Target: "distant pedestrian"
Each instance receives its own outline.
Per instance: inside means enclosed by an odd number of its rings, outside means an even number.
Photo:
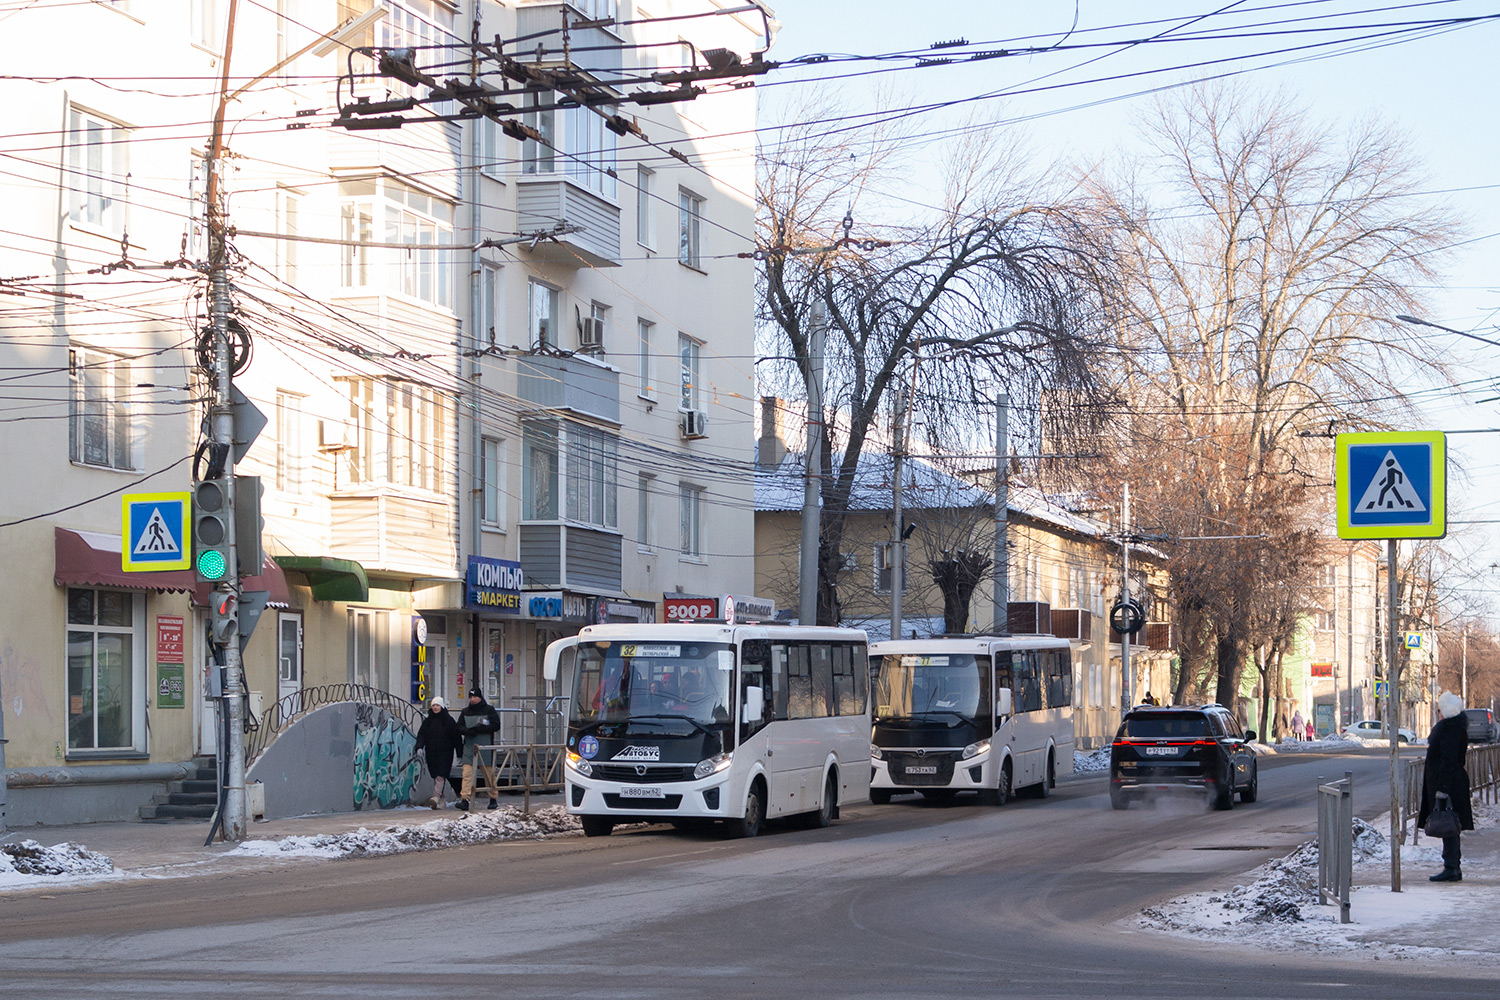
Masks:
[[[1305,725],[1306,740],[1311,743],[1315,738],[1315,731],[1313,722],[1309,719]]]
[[[457,723],[448,712],[444,700],[440,697],[435,697],[430,702],[428,715],[421,724],[416,737],[415,750],[424,751],[429,771],[434,781],[434,793],[428,804],[434,809],[441,808],[446,799],[445,786],[449,781],[454,759],[463,741],[462,736]]]
[[[1446,794],[1459,822],[1460,830],[1474,830],[1474,824],[1470,799],[1470,780],[1465,767],[1468,744],[1467,723],[1462,698],[1451,692],[1444,692],[1438,699],[1438,706],[1442,719],[1431,729],[1424,767],[1421,805],[1416,826],[1423,827],[1435,807],[1437,794]],[[1442,837],[1443,871],[1429,879],[1435,882],[1462,882],[1460,834]]]
[[[462,785],[457,809],[469,811],[475,790],[475,765],[479,747],[490,744],[493,736],[500,728],[498,713],[486,700],[481,689],[476,687],[469,690],[469,703],[459,715],[458,726],[463,738],[462,767]],[[489,802],[489,809],[498,808],[498,801],[492,796]]]
[[[1295,710],[1290,722],[1292,738],[1294,741],[1301,740],[1304,732],[1304,721],[1299,710]]]
[[[1143,697],[1142,704],[1151,706],[1155,706],[1159,705],[1159,702],[1148,689]]]

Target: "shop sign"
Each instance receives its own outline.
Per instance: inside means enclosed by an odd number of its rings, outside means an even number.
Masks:
[[[718,597],[688,596],[677,594],[664,594],[664,608],[667,621],[719,620],[729,618],[731,608],[737,621],[770,621],[774,619],[776,608],[774,599],[743,595],[725,595]]]
[[[590,621],[590,598],[583,595],[559,592],[528,593],[525,597],[525,610],[531,618],[586,622]]]
[[[668,622],[683,622],[704,619],[719,619],[719,599],[715,597],[689,597],[671,594],[664,594],[665,617]]]
[[[184,664],[157,661],[157,691],[156,706],[162,709],[180,709],[185,707],[185,671]]]
[[[776,613],[775,599],[744,595],[732,595],[736,608],[736,615],[740,620],[773,621]]]
[[[523,607],[522,588],[525,580],[520,562],[477,556],[469,556],[466,585],[466,605],[469,609],[511,615],[520,615]]]
[[[1330,662],[1313,662],[1310,666],[1310,676],[1317,678],[1331,678],[1333,675],[1333,664]]]
[[[157,615],[156,620],[157,627],[156,638],[156,661],[185,663],[185,619],[181,616]]]
[[[592,623],[601,624],[613,621],[623,621],[647,623],[655,623],[655,607],[626,600],[605,598],[601,597],[594,602],[594,609],[589,618]]]

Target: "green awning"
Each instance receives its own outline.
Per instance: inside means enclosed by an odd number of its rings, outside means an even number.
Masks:
[[[305,576],[311,586],[313,598],[318,601],[366,602],[369,598],[369,583],[363,567],[355,561],[322,556],[278,556],[275,561],[284,570],[297,572]]]

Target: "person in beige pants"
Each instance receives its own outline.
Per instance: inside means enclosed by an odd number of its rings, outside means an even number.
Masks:
[[[462,784],[457,808],[466,811],[470,809],[475,789],[475,765],[479,747],[491,743],[500,726],[498,713],[485,699],[483,691],[476,687],[469,690],[469,703],[460,714],[457,720],[459,730],[463,737],[462,768]],[[498,801],[492,797],[489,801],[489,808],[493,809],[498,806]]]

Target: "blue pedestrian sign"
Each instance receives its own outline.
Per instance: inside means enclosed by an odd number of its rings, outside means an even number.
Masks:
[[[1377,698],[1384,698],[1388,696],[1389,690],[1389,681],[1379,680],[1374,683],[1374,696]]]
[[[1337,435],[1336,478],[1338,537],[1348,539],[1442,538],[1446,533],[1446,437],[1440,432],[1394,432],[1390,433],[1350,433]]]
[[[122,498],[122,569],[128,572],[183,570],[191,567],[190,508],[192,495],[188,492],[125,494]]]

